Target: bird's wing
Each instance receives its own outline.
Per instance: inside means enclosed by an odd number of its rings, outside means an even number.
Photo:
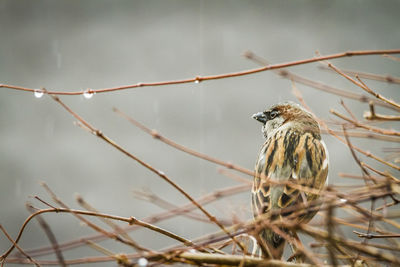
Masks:
[[[318,198],[318,194],[313,194],[301,191],[289,185],[277,185],[276,182],[290,182],[294,184],[298,184],[320,190],[323,188],[327,176],[328,168],[328,158],[325,146],[319,138],[315,138],[311,133],[299,133],[295,131],[278,132],[278,133],[266,141],[261,150],[256,164],[252,198],[253,211],[255,216],[268,212],[271,209],[278,209],[283,208],[303,202],[307,202]],[[315,213],[307,217],[312,217]]]

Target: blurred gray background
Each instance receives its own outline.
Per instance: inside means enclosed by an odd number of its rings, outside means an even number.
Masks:
[[[249,49],[273,63],[278,63],[313,57],[316,51],[325,54],[354,50],[400,48],[400,1],[136,1],[24,1],[0,0],[0,83],[62,91],[78,91],[138,83],[180,79],[239,71],[259,67],[241,55]],[[295,99],[291,92],[291,83],[270,72],[263,72],[254,75],[190,84],[140,88],[94,95],[90,100],[78,95],[61,97],[75,111],[132,153],[165,173],[195,198],[237,183],[217,173],[218,166],[187,155],[151,138],[114,113],[111,107],[116,107],[177,142],[204,153],[252,169],[260,146],[263,142],[259,123],[250,118],[252,114],[280,101]],[[30,201],[42,206],[30,197],[36,195],[51,200],[38,183],[43,180],[69,205],[76,208],[75,193],[79,194],[101,211],[116,215],[142,218],[163,210],[154,205],[135,199],[132,192],[146,188],[176,204],[187,203],[183,197],[158,177],[100,140],[73,124],[74,118],[48,97],[36,98],[30,93],[0,88],[0,222],[14,238],[28,214],[24,203]],[[331,156],[330,183],[353,183],[337,176],[339,172],[360,173],[347,148],[332,137],[324,136]],[[333,61],[339,67],[396,76],[400,75],[399,63],[377,56],[338,59]],[[46,218],[60,242],[74,239],[94,232],[69,215],[47,214]],[[250,219],[250,193],[246,192],[206,207],[221,218],[230,218],[235,215],[242,220]],[[330,119],[329,108],[341,109],[339,98],[298,84],[307,102],[319,117]],[[203,224],[180,217],[157,224],[188,239],[217,230],[215,226]],[[319,70],[317,63],[289,69],[307,77],[351,91],[362,92],[358,88],[334,74]],[[49,244],[47,238],[36,222],[32,221],[23,235],[21,246],[25,249]],[[133,232],[133,237],[144,245],[156,249],[175,243],[145,230]],[[374,82],[367,82],[376,90],[398,100],[400,95],[398,86]],[[357,144],[383,155],[381,149],[390,143],[353,140]],[[101,255],[90,248],[66,251],[66,258]],[[367,105],[347,100],[356,115],[361,117]],[[112,242],[105,242],[107,247],[116,252],[131,250]],[[11,244],[0,233],[0,254]]]

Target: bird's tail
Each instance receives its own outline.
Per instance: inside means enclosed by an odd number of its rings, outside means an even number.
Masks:
[[[275,233],[275,232],[269,229],[263,229],[260,233],[261,238],[265,243],[269,252],[273,259],[278,259],[279,261],[282,257],[284,251],[286,240],[279,235]],[[268,255],[264,255],[266,253],[263,253],[264,258],[270,256]],[[280,229],[284,232],[287,232],[283,229]]]

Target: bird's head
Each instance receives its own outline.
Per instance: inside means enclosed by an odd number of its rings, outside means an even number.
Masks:
[[[299,131],[307,131],[319,134],[319,128],[318,124],[314,118],[312,114],[299,105],[293,102],[289,101],[290,102],[285,102],[274,105],[262,112],[259,112],[253,115],[252,117],[263,124],[262,129],[263,134],[267,138],[269,134],[271,134],[280,128],[287,127],[293,127],[298,128]]]

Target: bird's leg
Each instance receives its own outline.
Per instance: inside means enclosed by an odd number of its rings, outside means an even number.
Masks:
[[[290,242],[290,246],[293,254],[288,258],[288,261],[293,261],[293,260],[297,263],[304,263],[305,259],[305,255],[297,248],[294,242]],[[291,232],[291,236],[296,240],[296,243],[300,243],[301,245],[301,241],[296,232]]]

